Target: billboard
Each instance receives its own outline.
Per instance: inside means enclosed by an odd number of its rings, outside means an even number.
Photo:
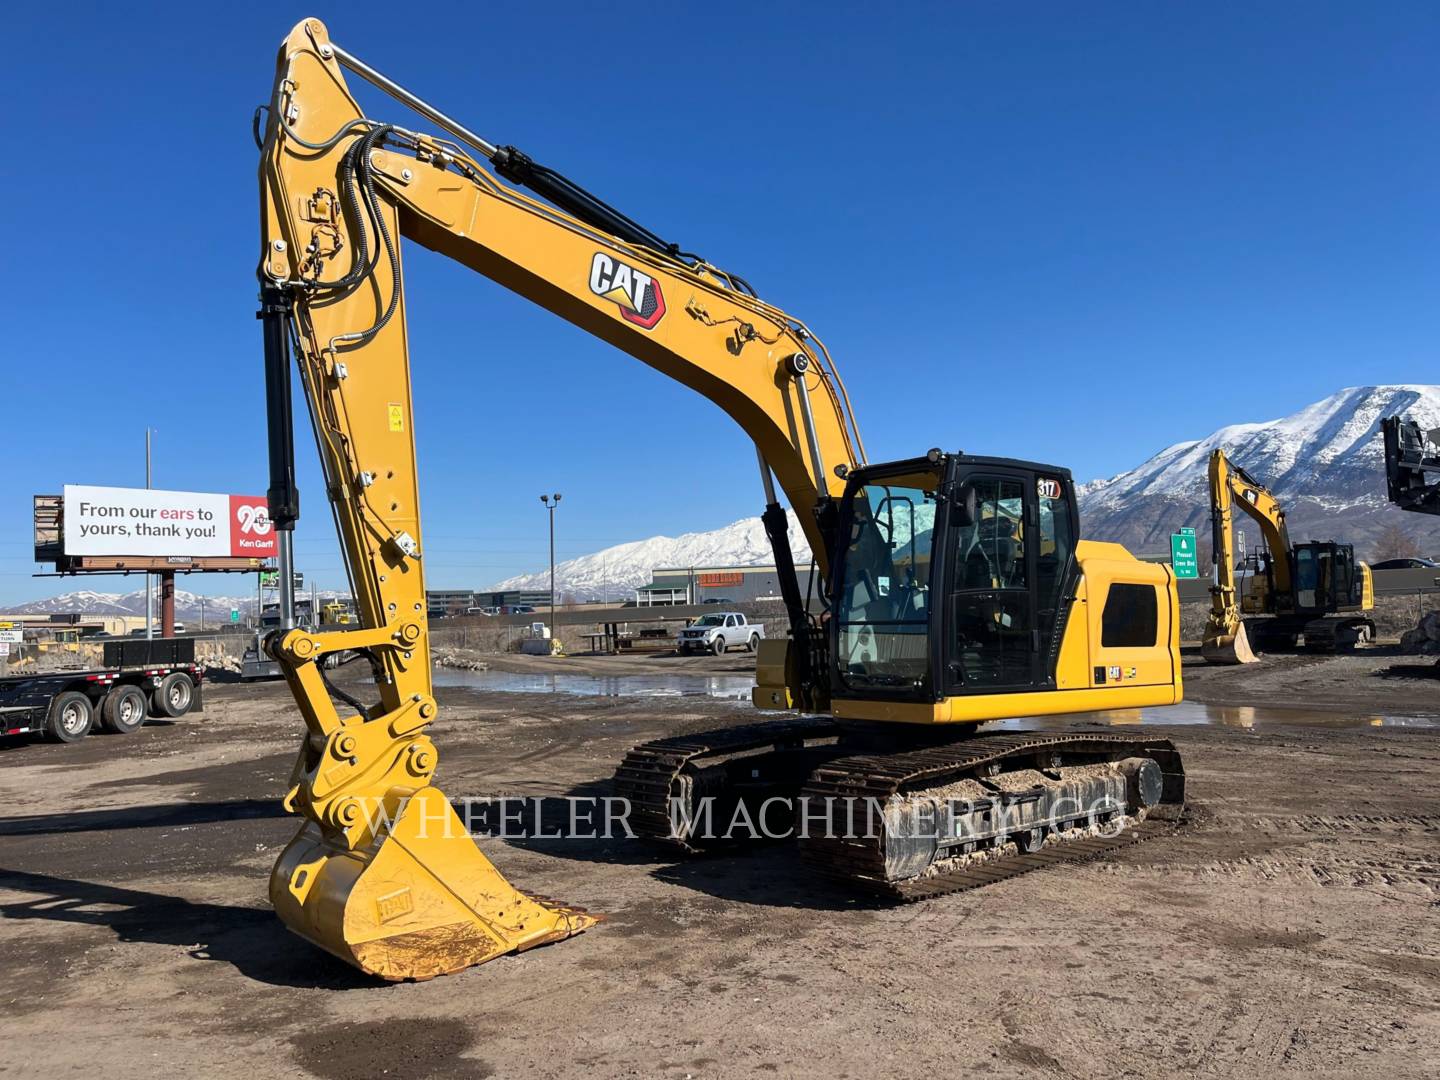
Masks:
[[[215,558],[267,558],[277,555],[276,533],[269,520],[266,497],[65,484],[63,504],[63,554],[67,556],[145,556],[178,559]]]

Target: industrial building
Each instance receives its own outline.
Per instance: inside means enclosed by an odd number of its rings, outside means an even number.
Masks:
[[[742,602],[780,598],[778,575],[774,565],[737,567],[732,566],[654,569],[651,583],[637,589],[637,605],[652,606],[698,603],[709,601]]]
[[[501,609],[527,606],[537,608],[548,605],[550,601],[549,590],[515,589],[495,591],[481,591],[457,589],[426,590],[426,605],[431,617],[463,616],[469,608],[490,608]]]

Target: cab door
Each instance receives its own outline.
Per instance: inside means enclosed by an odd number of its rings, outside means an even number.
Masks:
[[[1068,481],[1023,469],[986,468],[961,479],[955,485],[957,508],[951,513],[947,555],[948,586],[943,625],[945,694],[949,695],[1037,689],[1053,686],[1055,664],[1072,586],[1076,526],[1073,499]]]
[[[1028,485],[1024,473],[989,469],[966,477],[956,486],[966,512],[958,513],[949,538],[949,588],[946,607],[946,692],[963,694],[1030,688],[1035,681],[1035,651],[1031,633],[1036,624],[1032,590],[1032,558],[1025,542]]]

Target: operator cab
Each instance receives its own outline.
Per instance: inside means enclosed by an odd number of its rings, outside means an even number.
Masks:
[[[932,453],[928,457],[856,470],[850,474],[840,510],[839,540],[831,579],[832,617],[830,630],[831,688],[833,698],[935,702],[951,696],[1054,688],[1056,663],[1077,569],[1078,514],[1069,470],[1011,459]]]
[[[1293,545],[1292,577],[1295,591],[1294,605],[1297,615],[1321,615],[1359,607],[1363,598],[1363,572],[1357,566],[1352,545],[1326,541],[1313,541]]]

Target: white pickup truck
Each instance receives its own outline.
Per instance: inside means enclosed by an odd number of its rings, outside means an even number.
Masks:
[[[677,651],[684,655],[697,651],[707,651],[715,655],[722,655],[729,647],[742,646],[753,653],[764,636],[764,624],[749,623],[744,614],[735,612],[718,612],[705,615],[679,633],[677,643]]]

